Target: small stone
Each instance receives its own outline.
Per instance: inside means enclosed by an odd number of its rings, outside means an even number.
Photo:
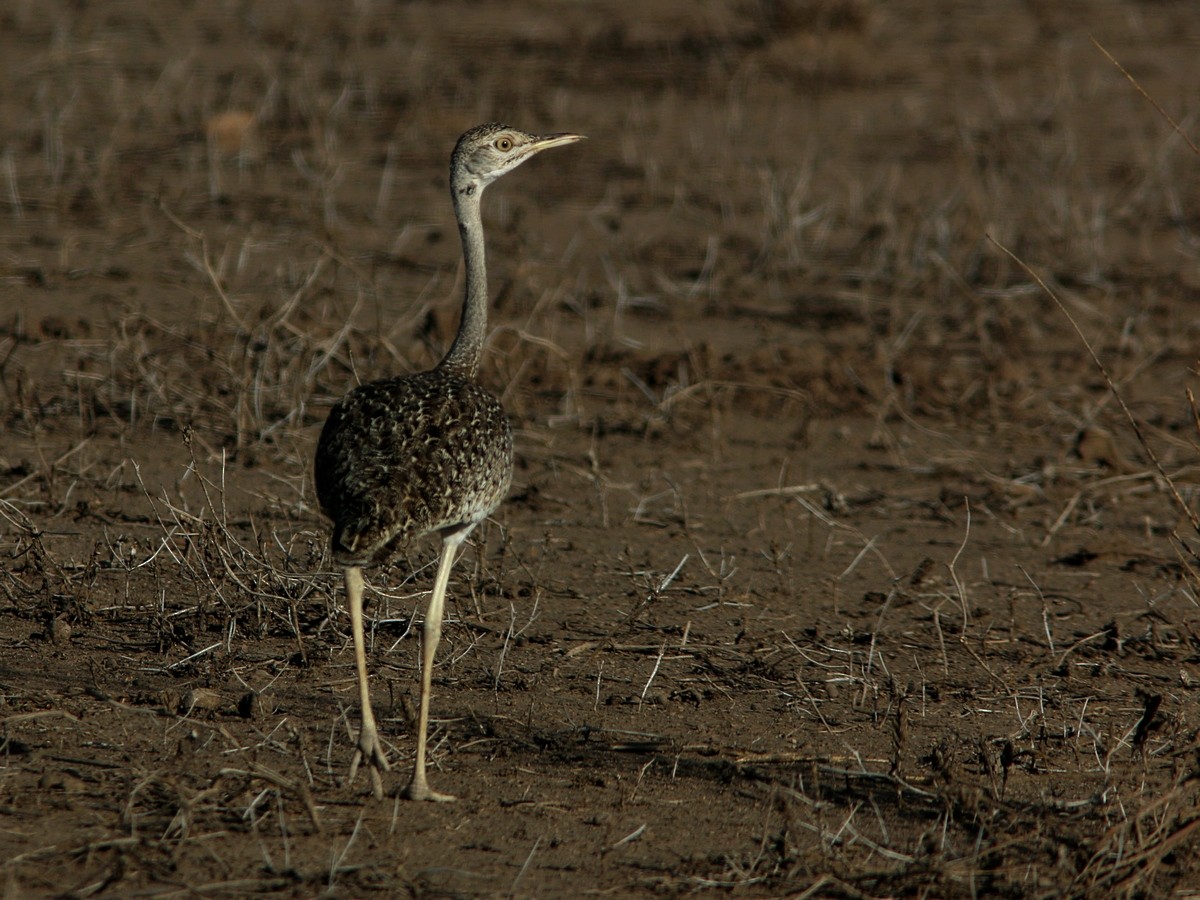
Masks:
[[[86,789],[87,785],[81,778],[71,773],[63,771],[48,771],[43,774],[39,780],[39,788],[43,790],[56,790],[71,793],[81,792]]]
[[[265,718],[274,711],[274,703],[270,695],[252,691],[248,691],[239,698],[237,706],[238,714],[243,718],[259,721]]]
[[[221,706],[221,696],[219,692],[206,688],[194,688],[184,694],[177,708],[178,712],[182,715],[188,715],[195,711],[208,712],[216,711]]]

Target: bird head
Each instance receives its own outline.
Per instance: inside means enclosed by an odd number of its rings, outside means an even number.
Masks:
[[[499,123],[490,123],[472,128],[460,137],[451,157],[451,174],[455,195],[475,193],[545,149],[575,142],[583,139],[584,135],[565,133],[537,136]]]

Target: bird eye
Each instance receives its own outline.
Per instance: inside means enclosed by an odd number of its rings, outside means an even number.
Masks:
[[[494,145],[499,151],[506,152],[512,149],[513,145],[513,141],[507,137],[499,137],[494,143]]]

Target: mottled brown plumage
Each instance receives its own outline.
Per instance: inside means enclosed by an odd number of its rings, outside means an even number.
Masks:
[[[404,795],[412,799],[453,800],[428,788],[425,756],[432,666],[441,631],[446,586],[457,548],[476,525],[494,511],[508,491],[512,470],[512,436],[500,402],[474,381],[486,333],[487,301],[485,251],[480,208],[481,193],[489,183],[544,149],[580,140],[580,135],[566,134],[537,137],[497,123],[472,128],[460,138],[451,157],[451,191],[463,246],[466,280],[462,316],[455,341],[438,366],[428,372],[376,381],[355,388],[332,409],[319,439],[314,468],[316,490],[322,509],[333,522],[331,543],[334,560],[343,567],[354,642],[363,722],[350,773],[352,781],[360,763],[368,764],[376,796],[382,797],[382,773],[388,766],[370,704],[362,620],[363,567],[386,563],[412,541],[431,533],[442,538],[442,553],[423,628],[421,701],[414,772]]]
[[[339,564],[368,566],[388,562],[417,536],[477,524],[497,507],[508,491],[512,467],[512,438],[507,419],[498,401],[482,387],[462,377],[435,371],[378,381],[357,388],[331,412],[323,431],[316,458],[317,490],[322,508],[334,523],[332,545],[334,558]]]

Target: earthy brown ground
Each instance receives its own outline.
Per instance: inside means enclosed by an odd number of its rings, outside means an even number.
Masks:
[[[1200,891],[1200,541],[1183,507],[1197,508],[1197,430],[1188,401],[1200,337],[1200,158],[1089,39],[1093,34],[1193,139],[1199,134],[1200,21],[1190,0],[972,4],[819,0],[472,3],[44,2],[0,8],[0,419],[0,853],[3,895],[561,896],[735,893],[742,896],[1196,896]],[[432,784],[462,797],[453,807],[393,800],[411,762],[419,624],[434,546],[369,576],[373,693],[394,767],[383,803],[346,778],[357,718],[347,621],[308,471],[316,434],[331,404],[357,381],[429,366],[452,338],[461,288],[458,243],[445,186],[448,149],[464,128],[493,118],[537,131],[581,130],[592,140],[547,154],[492,188],[486,201],[495,328],[482,375],[510,409],[520,455],[512,495],[458,563],[435,683]],[[1098,353],[1145,437],[1139,440],[1064,312],[988,234],[1042,274]]]

